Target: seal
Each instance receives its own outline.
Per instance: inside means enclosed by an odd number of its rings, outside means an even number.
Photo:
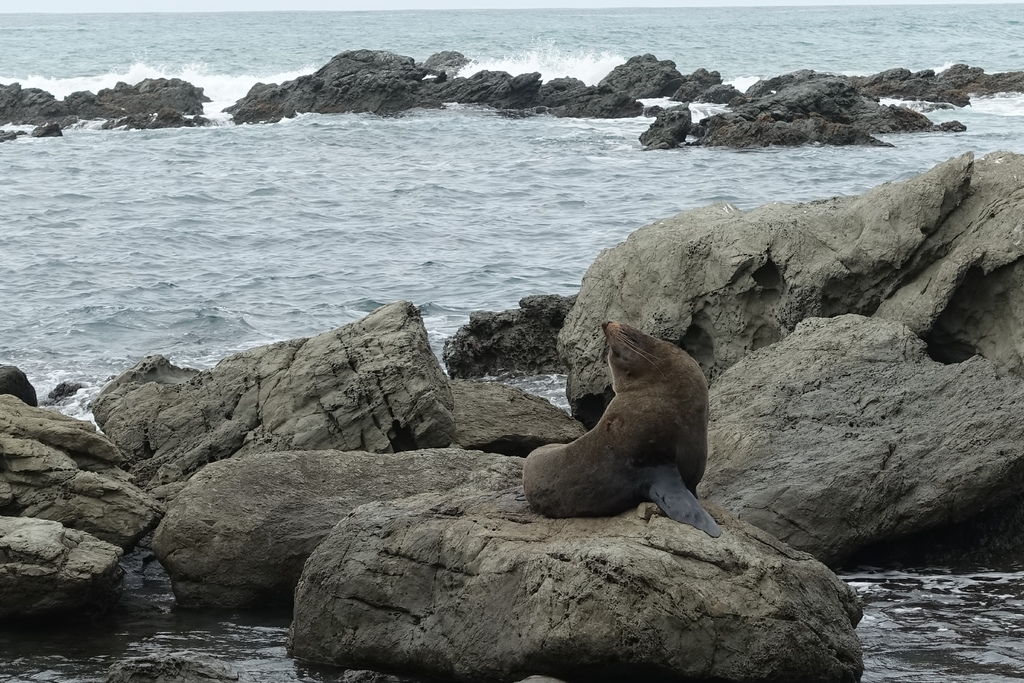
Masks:
[[[716,538],[722,531],[696,498],[696,488],[704,473],[707,456],[708,394],[706,379],[697,363],[683,350],[670,343],[655,338],[623,323],[607,322],[602,325],[608,346],[608,359],[615,396],[594,428],[571,443],[545,445],[529,453],[524,468],[524,492],[531,507],[544,516],[557,518],[580,516],[608,516],[618,514],[646,500],[655,503],[672,519],[695,527]]]

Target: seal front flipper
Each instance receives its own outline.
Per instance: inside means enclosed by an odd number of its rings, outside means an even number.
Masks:
[[[700,504],[697,499],[684,484],[676,467],[672,465],[642,468],[642,480],[647,492],[640,491],[645,499],[655,503],[672,519],[692,526],[703,531],[713,538],[721,536],[721,531],[717,523]]]

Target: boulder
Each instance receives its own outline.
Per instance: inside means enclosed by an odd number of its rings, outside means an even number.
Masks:
[[[568,314],[559,337],[560,354],[569,364],[567,394],[575,416],[586,425],[595,425],[611,395],[603,359],[604,343],[600,325],[607,320],[620,320],[656,337],[678,344],[693,356],[711,379],[749,353],[783,338],[804,318],[856,313],[871,315],[883,301],[951,248],[952,230],[936,240],[936,232],[970,193],[974,158],[968,154],[943,163],[921,175],[902,182],[883,184],[863,194],[803,204],[771,204],[745,212],[723,203],[688,211],[635,231],[622,244],[601,253],[585,274],[577,301]],[[993,219],[969,211],[961,220],[977,219],[973,234],[1008,225],[1012,211]],[[976,205],[1002,197],[982,188]],[[1011,185],[1014,170],[1006,166],[1004,187]],[[1009,232],[999,238],[1010,249],[1012,236]]]
[[[983,69],[962,64],[957,64],[937,74],[931,69],[913,73],[903,68],[889,69],[870,76],[850,78],[851,82],[864,94],[877,98],[893,98],[951,104],[960,107],[970,105],[970,95],[988,95],[1007,92],[1024,92],[1024,71],[986,74]]]
[[[454,51],[441,51],[430,56],[423,62],[422,67],[432,74],[443,74],[448,77],[453,77],[472,61],[460,52]]]
[[[30,133],[31,137],[62,137],[63,135],[60,124],[56,122],[51,122],[34,128]]]
[[[539,106],[539,96],[542,85],[540,73],[534,72],[513,76],[505,72],[485,71],[478,72],[467,78],[454,78],[441,83],[429,84],[430,101],[437,105],[450,102],[482,105],[504,110],[523,110]]]
[[[37,396],[36,392],[34,388],[23,371],[14,366],[0,365],[0,395],[10,395],[14,396],[26,404],[33,407],[38,405]]]
[[[742,98],[743,94],[733,86],[719,83],[719,84],[711,86],[703,91],[696,99],[696,101],[708,103],[724,104],[728,104],[737,98]]]
[[[115,663],[109,670],[104,683],[233,683],[239,681],[252,681],[250,677],[240,677],[237,670],[212,658],[200,656],[193,652],[172,653],[152,653],[141,657],[134,657]]]
[[[157,523],[162,510],[156,501],[132,484],[129,475],[118,467],[121,455],[107,438],[97,433],[92,423],[77,420],[53,411],[30,407],[9,396],[0,396],[0,515],[31,517],[61,522],[65,527],[83,530],[103,540],[128,549]]]
[[[614,118],[623,118],[639,116],[643,111],[643,105],[626,93],[617,92],[606,86],[587,86],[580,80],[573,78],[558,78],[544,83],[541,87],[539,94],[540,105],[548,108],[548,113],[561,117]]]
[[[856,594],[815,559],[736,519],[717,506],[711,509],[725,532],[717,539],[661,516],[641,517],[633,510],[611,518],[546,519],[530,511],[519,488],[499,493],[465,489],[361,506],[339,523],[309,557],[298,585],[289,642],[293,657],[350,668],[382,668],[402,674],[458,681],[514,681],[535,673],[567,680],[856,681],[862,670],[860,647],[854,628],[861,616]]]
[[[564,372],[565,367],[556,350],[556,339],[568,312],[575,302],[575,296],[567,297],[556,295],[537,295],[521,298],[519,308],[500,312],[475,312],[471,314],[469,322],[458,330],[444,345],[443,359],[452,378],[469,378],[504,373],[537,374]]]
[[[832,122],[816,114],[790,121],[777,120],[768,115],[762,115],[751,120],[741,115],[727,113],[714,115],[702,121],[702,133],[697,143],[703,146],[715,146],[742,149],[775,146],[798,146],[808,144],[822,144],[838,146],[857,145],[893,147],[893,145],[882,141],[852,125]]]
[[[862,547],[956,524],[998,506],[1019,501],[1019,490],[1024,484],[1024,379],[1000,374],[991,362],[979,357],[951,366],[930,360],[925,343],[902,323],[853,315],[802,321],[786,339],[753,353],[721,374],[711,389],[709,438],[712,452],[702,485],[706,496],[738,514],[740,518],[831,565],[839,565]]]
[[[50,391],[47,397],[51,403],[58,403],[72,397],[86,385],[78,382],[61,381],[54,389]]]
[[[66,528],[58,522],[31,518],[0,516],[0,622],[22,618],[36,618],[63,612],[72,612],[78,616],[106,611],[116,601],[122,572],[119,566],[121,550],[82,531]]]
[[[684,145],[686,138],[690,131],[692,123],[691,111],[685,105],[660,112],[647,131],[641,134],[639,139],[645,150],[670,149]]]
[[[967,128],[964,124],[957,120],[951,120],[939,124],[934,128],[938,132],[966,132]]]
[[[65,103],[57,100],[51,93],[35,88],[23,88],[18,82],[8,85],[0,85],[0,124],[31,125],[42,125],[53,121],[72,122],[76,119]]]
[[[624,93],[633,99],[667,97],[677,91],[684,81],[682,74],[677,70],[674,62],[669,60],[659,60],[652,53],[632,57],[625,63],[614,68],[599,84],[613,91]]]
[[[538,446],[554,443],[569,443],[586,432],[581,424],[545,399],[531,395],[517,388],[494,382],[479,382],[454,379],[451,383],[455,406],[456,442],[464,448],[512,456],[525,457]]]
[[[722,84],[722,80],[718,71],[710,71],[700,68],[690,74],[682,77],[682,81],[679,87],[671,96],[672,100],[680,102],[690,102],[699,101],[702,94],[711,88]]]
[[[355,507],[367,503],[470,484],[489,490],[511,487],[521,479],[522,463],[519,459],[452,448],[381,454],[362,452],[318,451],[253,454],[212,463],[192,478],[174,500],[155,535],[152,548],[170,575],[178,603],[185,606],[253,607],[291,604],[293,591],[307,557],[326,534]]]
[[[166,109],[185,115],[198,115],[203,113],[204,103],[211,100],[204,95],[203,89],[180,79],[157,78],[144,80],[134,85],[119,82],[112,88],[102,89],[96,94],[86,91],[71,93],[64,101],[69,110],[81,119],[111,119],[134,115],[154,114]]]
[[[8,131],[0,130],[0,142],[14,141],[19,137],[26,134],[24,131]]]
[[[172,109],[164,108],[155,113],[132,114],[124,117],[109,120],[103,124],[102,128],[106,130],[113,129],[124,129],[128,130],[141,129],[156,129],[190,127],[198,127],[208,125],[211,121],[201,116],[185,116]]]
[[[209,370],[194,374],[148,360],[105,388],[93,403],[94,415],[102,429],[124,453],[135,478],[151,487],[183,481],[205,464],[238,454],[287,450],[364,450],[382,453],[450,445],[455,435],[451,393],[444,374],[431,350],[419,311],[407,301],[381,307],[361,320],[311,338],[296,339],[251,349],[228,357]]]

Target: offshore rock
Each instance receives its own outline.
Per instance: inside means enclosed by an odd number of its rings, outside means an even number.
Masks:
[[[684,83],[684,78],[672,60],[658,60],[652,53],[632,57],[625,63],[614,68],[599,84],[613,91],[624,93],[633,99],[667,97],[673,94]]]
[[[567,297],[556,295],[534,295],[519,300],[520,308],[499,312],[475,312],[471,314],[469,322],[461,328],[444,344],[443,359],[452,378],[471,378],[502,373],[539,374],[564,372],[565,367],[557,353],[556,340],[566,315],[576,300],[575,296]]]
[[[709,103],[724,104],[728,104],[737,98],[742,98],[743,94],[732,85],[718,84],[705,89],[698,97],[696,101]]]
[[[750,148],[774,146],[797,146],[807,144],[824,144],[837,146],[858,145],[893,147],[852,125],[831,122],[815,113],[806,118],[797,118],[791,121],[777,120],[768,115],[763,115],[751,120],[743,116],[729,113],[713,115],[702,122],[703,133],[698,141],[699,145],[738,148]]]
[[[454,51],[441,51],[430,56],[423,62],[422,67],[432,74],[444,74],[448,77],[453,77],[457,75],[459,71],[469,64],[471,60],[460,52]]]
[[[8,85],[0,85],[0,124],[30,125],[41,125],[54,121],[70,123],[76,119],[65,103],[57,100],[52,94],[37,88],[23,88],[18,82]]]
[[[157,653],[128,659],[114,664],[108,672],[105,683],[234,683],[238,681],[252,681],[249,676],[242,677],[236,670],[212,658],[198,656],[194,651],[180,653]]]
[[[203,89],[180,79],[157,78],[144,80],[134,85],[120,82],[112,88],[102,89],[96,94],[86,91],[73,92],[63,100],[70,111],[81,119],[113,119],[135,114],[152,114],[167,109],[186,115],[197,115],[203,113],[203,104],[211,100],[203,94]]]
[[[421,106],[438,106],[442,103],[453,102],[483,105],[502,110],[523,110],[538,106],[541,87],[541,73],[534,72],[513,76],[505,72],[497,71],[480,71],[467,78],[459,77],[435,84],[427,83],[428,97]]]
[[[718,71],[709,71],[700,67],[691,74],[682,77],[682,82],[678,89],[671,96],[672,100],[680,102],[689,102],[702,101],[700,96],[711,88],[722,84],[722,80]]]
[[[118,599],[118,584],[123,574],[118,564],[122,550],[82,531],[66,528],[58,522],[29,518],[0,516],[0,621],[9,621],[20,618],[36,618],[59,613],[89,614],[104,612]]]
[[[98,423],[124,453],[135,478],[151,487],[183,481],[207,463],[245,453],[328,449],[391,452],[449,445],[455,437],[451,393],[444,375],[429,346],[419,311],[411,303],[399,302],[379,308],[361,320],[311,338],[296,339],[251,349],[228,357],[209,370],[194,374],[164,365],[136,367],[104,389],[92,406]]]
[[[36,391],[23,371],[15,366],[0,365],[0,395],[10,395],[14,396],[26,404],[33,407],[38,405]]]
[[[45,519],[63,523],[65,527],[83,530],[103,540],[128,549],[158,522],[161,510],[156,501],[132,484],[127,473],[118,468],[120,453],[106,437],[96,432],[94,425],[51,411],[27,406],[11,396],[0,396],[0,514]]]
[[[101,128],[106,129],[123,129],[130,130],[143,129],[141,130],[187,127],[198,127],[208,125],[211,121],[201,116],[186,116],[170,108],[164,108],[155,113],[134,114],[105,122]]]
[[[641,518],[635,510],[610,518],[546,519],[530,511],[518,488],[498,494],[468,489],[364,505],[342,520],[309,557],[297,588],[289,648],[296,658],[351,668],[384,668],[401,674],[461,681],[514,681],[535,673],[566,680],[856,681],[862,670],[860,647],[854,629],[861,612],[854,592],[817,561],[711,505],[724,533],[717,539],[664,517]]]
[[[0,142],[14,141],[19,137],[26,134],[25,131],[8,131],[0,130]]]
[[[691,111],[685,105],[660,112],[649,128],[640,137],[640,142],[646,150],[669,149],[681,146],[685,143],[686,137],[690,131],[692,123]]]
[[[454,379],[451,384],[455,404],[456,442],[464,448],[512,456],[525,457],[538,446],[554,443],[569,443],[585,433],[582,425],[545,399],[531,395],[517,388],[494,382],[478,382]]]
[[[829,564],[838,565],[867,545],[897,540],[927,530],[937,531],[1017,500],[1024,481],[1024,379],[1000,374],[990,361],[977,357],[957,365],[945,365],[929,359],[924,342],[902,323],[851,315],[802,321],[786,339],[754,353],[725,371],[711,387],[709,436],[713,453],[702,484],[706,495],[750,523]]]
[[[580,80],[573,78],[558,78],[544,83],[539,92],[539,99],[541,106],[547,107],[550,114],[561,117],[607,118],[623,118],[639,116],[643,111],[643,105],[626,93],[617,92],[606,86],[587,86]]]
[[[957,64],[937,74],[932,70],[913,72],[903,68],[891,69],[866,77],[850,77],[851,82],[863,93],[878,98],[882,97],[933,102],[945,102],[961,107],[970,105],[970,95],[989,95],[1008,92],[1024,92],[1024,71],[986,74],[983,69],[962,64]]]
[[[381,454],[362,452],[316,451],[253,454],[212,463],[192,478],[175,498],[154,537],[153,550],[170,575],[178,603],[186,606],[253,607],[290,604],[303,564],[320,540],[354,508],[365,503],[432,491],[443,491],[470,484],[484,490],[499,490],[516,485],[521,478],[522,460],[453,448]]]
[[[578,300],[567,316],[559,338],[559,351],[569,365],[567,393],[575,417],[587,425],[595,425],[611,395],[603,357],[602,321],[622,320],[653,336],[676,343],[693,356],[711,379],[751,352],[784,338],[802,319],[854,313],[869,314],[934,261],[942,260],[963,221],[977,220],[971,235],[1008,227],[1014,204],[994,218],[968,210],[937,237],[946,220],[970,194],[974,158],[968,154],[941,164],[919,176],[897,183],[886,183],[860,195],[801,204],[771,204],[746,212],[722,203],[682,213],[635,231],[622,244],[601,253],[585,274]],[[975,206],[1006,203],[990,184],[979,188]],[[921,318],[929,308],[907,291],[905,310]],[[994,166],[1007,175],[1003,188],[1014,182],[1014,167]],[[1004,250],[1012,247],[1012,234],[1000,237]]]
[[[51,122],[37,127],[30,132],[31,137],[62,137],[63,135],[60,124],[56,122]]]

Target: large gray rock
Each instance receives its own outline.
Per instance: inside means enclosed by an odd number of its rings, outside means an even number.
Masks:
[[[23,124],[40,125],[55,121],[73,122],[75,118],[64,102],[57,100],[51,93],[35,88],[23,88],[18,82],[8,85],[0,85],[0,124]]]
[[[506,373],[529,374],[556,373],[564,371],[564,365],[558,355],[556,340],[565,318],[575,301],[575,296],[537,295],[525,297],[519,301],[520,308],[499,312],[475,312],[471,314],[469,322],[461,328],[444,344],[443,359],[452,378],[467,378]]]
[[[11,395],[16,397],[29,406],[38,406],[37,394],[34,388],[23,371],[14,366],[0,365],[0,395]]]
[[[238,681],[253,681],[250,676],[242,676],[233,668],[214,659],[197,655],[194,651],[180,653],[158,653],[126,659],[113,665],[108,672],[105,683],[232,683]]]
[[[877,99],[883,97],[934,102],[946,102],[960,107],[970,105],[970,95],[988,95],[1007,92],[1024,92],[1024,71],[986,74],[983,69],[962,64],[957,64],[937,74],[931,69],[915,72],[900,68],[890,69],[867,77],[850,77],[851,82],[862,92]]]
[[[547,107],[550,114],[561,117],[614,118],[638,117],[643,111],[643,106],[633,97],[626,93],[616,91],[607,86],[587,86],[580,80],[573,78],[558,78],[546,82],[541,86],[538,97],[540,106]]]
[[[481,382],[454,380],[451,384],[455,404],[456,442],[464,448],[512,456],[525,457],[538,446],[554,443],[569,443],[586,432],[581,424],[545,399],[531,395],[517,388],[494,382]]]
[[[513,76],[507,72],[480,71],[466,78],[459,77],[439,83],[428,83],[426,90],[430,99],[426,102],[431,106],[449,102],[482,105],[504,110],[521,110],[536,107],[539,103],[539,95],[542,85],[540,72],[532,72]]]
[[[137,368],[108,386],[93,403],[94,415],[104,431],[124,452],[137,480],[153,486],[183,481],[205,464],[238,454],[275,451],[332,449],[389,452],[448,446],[455,437],[451,394],[446,378],[430,348],[419,312],[411,303],[401,302],[383,306],[359,321],[308,339],[297,339],[256,348],[226,358],[210,370],[192,375],[180,370]],[[144,381],[151,374],[157,381]],[[169,384],[159,378],[169,376]]]
[[[612,518],[546,520],[530,511],[518,488],[498,494],[464,490],[361,506],[340,522],[309,557],[298,586],[289,645],[297,658],[355,668],[385,668],[399,673],[459,681],[515,681],[534,673],[570,680],[856,681],[862,668],[859,642],[853,630],[861,614],[854,592],[817,561],[711,506],[725,533],[718,539],[658,515],[646,520],[633,510]]]
[[[154,499],[131,483],[129,475],[119,468],[120,453],[106,437],[97,433],[93,424],[71,418],[56,412],[28,406],[11,396],[0,396],[0,514],[39,518],[61,522],[67,527],[85,531],[105,541],[128,548],[157,523],[162,510]]]
[[[951,231],[941,239],[934,238],[948,217],[970,192],[973,161],[970,154],[950,160],[911,180],[884,184],[860,195],[802,204],[772,204],[744,212],[724,203],[686,212],[635,231],[622,245],[603,251],[585,274],[578,300],[567,316],[559,338],[560,352],[570,365],[567,392],[575,416],[586,424],[595,424],[611,394],[603,360],[604,342],[600,324],[607,320],[621,320],[659,338],[679,344],[697,360],[710,379],[752,351],[782,339],[802,319],[850,313],[872,314],[887,297],[935,260],[941,259],[955,236]],[[992,201],[1000,201],[985,188],[976,188]],[[974,216],[979,223],[990,220],[983,214]]]
[[[111,119],[134,115],[154,114],[166,110],[187,115],[198,115],[203,113],[204,103],[211,100],[204,95],[203,89],[181,79],[156,78],[143,80],[133,86],[120,81],[112,88],[103,89],[96,93],[81,91],[69,94],[63,101],[72,113],[83,119]]]
[[[255,454],[213,463],[194,476],[175,498],[154,537],[153,550],[170,575],[179,604],[191,606],[245,607],[290,604],[304,562],[322,538],[354,508],[365,503],[471,484],[488,491],[514,486],[521,479],[522,463],[519,459],[458,449],[435,449],[394,454],[375,454],[363,452],[316,451]]]
[[[678,89],[672,94],[671,99],[680,102],[690,102],[701,101],[701,95],[709,89],[722,84],[722,80],[719,71],[709,71],[700,67],[691,74],[682,77],[682,82]]]
[[[767,114],[749,118],[736,114],[714,114],[701,123],[702,134],[696,143],[704,146],[738,148],[736,149],[780,146],[797,146],[809,144],[844,146],[855,145],[889,147],[893,146],[850,124],[834,122],[816,114],[787,121],[776,119]]]
[[[425,60],[422,65],[428,71],[435,74],[443,74],[448,77],[453,77],[457,75],[459,71],[469,64],[471,60],[460,52],[454,51],[442,51],[432,55]]]
[[[684,81],[684,77],[676,68],[675,63],[669,60],[659,60],[652,53],[632,57],[625,63],[614,68],[599,84],[613,91],[621,92],[633,98],[649,98],[668,97],[677,91]]]
[[[723,373],[712,387],[709,435],[712,453],[702,485],[707,496],[770,534],[835,566],[863,547],[962,522],[995,507],[1018,501],[1024,474],[1024,379],[999,373],[992,363],[978,356],[958,365],[945,365],[929,359],[924,342],[902,323],[852,315],[805,320],[784,340],[752,354]]]
[[[66,528],[58,522],[29,518],[0,516],[0,620],[40,617],[61,612],[72,612],[79,615],[106,611],[118,598],[118,585],[122,575],[119,565],[121,550],[82,531]]]
[[[646,150],[659,149],[669,149],[681,146],[685,143],[686,137],[690,131],[692,123],[691,112],[687,106],[681,106],[660,112],[647,131],[641,134],[639,140]]]

